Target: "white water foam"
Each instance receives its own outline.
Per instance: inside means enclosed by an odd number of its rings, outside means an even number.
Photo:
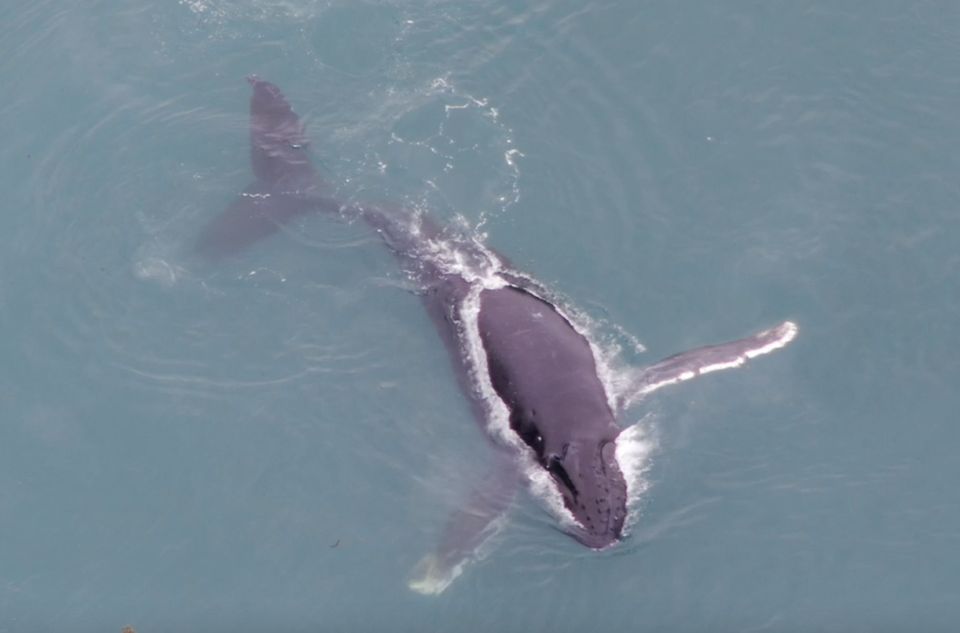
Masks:
[[[176,262],[176,256],[173,252],[172,246],[156,238],[139,247],[135,258],[132,264],[132,272],[135,277],[142,281],[154,283],[164,287],[171,287],[179,283],[188,271]],[[155,233],[157,229],[152,229]]]
[[[628,534],[630,529],[637,519],[639,514],[639,502],[650,487],[650,482],[647,475],[652,463],[652,456],[657,446],[656,440],[650,431],[651,427],[642,420],[628,427],[621,432],[616,441],[616,458],[627,485],[627,502],[628,514],[624,528],[624,535]]]
[[[147,257],[135,262],[133,268],[134,274],[138,279],[155,282],[165,287],[171,287],[176,284],[182,272],[182,268],[172,264],[161,258],[157,257]]]

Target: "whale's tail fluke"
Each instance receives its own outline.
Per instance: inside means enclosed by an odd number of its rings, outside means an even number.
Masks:
[[[272,234],[288,222],[311,211],[336,208],[335,202],[322,195],[323,187],[314,170],[308,152],[309,143],[302,123],[279,88],[273,84],[252,75],[247,78],[253,90],[250,101],[250,152],[251,168],[256,179],[219,215],[203,230],[197,244],[197,250],[207,257],[218,257],[233,254]]]

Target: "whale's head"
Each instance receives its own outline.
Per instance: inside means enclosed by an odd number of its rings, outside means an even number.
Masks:
[[[627,485],[616,456],[616,438],[591,439],[579,438],[561,445],[558,449],[544,454],[543,465],[550,474],[562,495],[564,503],[579,525],[570,534],[587,547],[599,549],[615,544],[621,537],[627,513]]]

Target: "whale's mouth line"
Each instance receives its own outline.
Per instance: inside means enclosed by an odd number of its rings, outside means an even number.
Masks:
[[[576,486],[573,482],[568,473],[560,461],[555,458],[551,458],[548,462],[546,469],[555,477],[569,490],[573,497],[575,502],[579,496],[579,492]]]

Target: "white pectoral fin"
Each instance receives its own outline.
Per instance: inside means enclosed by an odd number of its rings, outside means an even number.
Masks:
[[[752,358],[772,352],[785,346],[795,338],[798,332],[798,326],[789,320],[777,326],[760,332],[749,337],[725,343],[699,348],[671,356],[651,366],[639,371],[623,403],[624,408],[655,390],[716,371],[740,367]]]
[[[437,548],[417,563],[408,579],[408,586],[411,590],[427,595],[440,594],[461,574],[466,565],[480,557],[483,547],[501,528],[505,514],[519,488],[520,476],[515,461],[504,455],[497,458],[490,473],[479,482],[466,501],[448,520]]]

